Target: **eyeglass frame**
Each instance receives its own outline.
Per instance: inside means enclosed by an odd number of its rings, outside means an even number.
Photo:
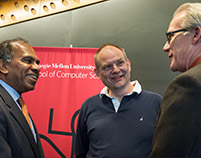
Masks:
[[[175,34],[175,33],[189,31],[186,29],[180,29],[178,30],[177,30],[169,32],[166,33],[167,42],[170,43],[170,42],[172,38],[171,38],[167,37],[171,35],[171,37]]]

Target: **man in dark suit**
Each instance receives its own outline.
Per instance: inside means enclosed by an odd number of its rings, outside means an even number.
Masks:
[[[185,3],[178,8],[174,14],[173,18],[169,26],[167,34],[167,41],[163,48],[165,52],[168,52],[168,57],[171,59],[170,70],[184,72],[171,81],[163,97],[160,114],[155,131],[152,150],[151,157],[201,157],[201,62],[201,3]]]
[[[35,52],[29,42],[25,40],[20,38],[5,41],[0,44],[0,158],[43,158],[44,156],[40,140],[39,135],[33,121],[28,114],[27,121],[23,113],[23,109],[18,102],[18,99],[22,97],[22,93],[29,91],[34,89],[38,78],[40,69],[39,64],[39,60]]]

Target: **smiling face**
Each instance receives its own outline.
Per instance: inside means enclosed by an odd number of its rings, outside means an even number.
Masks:
[[[125,91],[130,90],[130,85],[131,87],[130,80],[130,73],[131,69],[129,60],[125,58],[124,52],[121,50],[113,46],[109,46],[111,45],[104,47],[99,53],[97,56],[98,66],[95,70],[96,75],[101,79],[105,86],[106,86],[113,92],[118,90]]]
[[[39,66],[39,60],[35,52],[31,46],[25,43],[19,42],[15,42],[13,43],[12,43],[14,55],[12,58],[11,62],[7,62],[6,65],[6,71],[4,71],[5,78],[5,82],[6,82],[12,87],[20,94],[34,89],[35,87],[35,85],[39,76],[40,67]]]

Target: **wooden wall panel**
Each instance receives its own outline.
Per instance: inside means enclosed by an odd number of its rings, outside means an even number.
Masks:
[[[45,16],[62,12],[69,10],[75,9],[81,7],[92,4],[100,2],[106,0],[1,0],[0,3],[0,27],[1,27],[29,20]]]

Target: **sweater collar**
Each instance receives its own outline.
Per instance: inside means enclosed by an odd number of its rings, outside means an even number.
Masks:
[[[142,88],[140,84],[137,80],[133,81],[131,83],[133,86],[135,83],[135,85],[130,93],[125,95],[126,96],[132,95],[132,94],[136,92],[138,94],[140,94],[142,92]],[[109,96],[107,97],[112,98],[109,94],[108,91],[108,87],[105,86],[101,91],[100,94],[101,98],[103,95]]]

